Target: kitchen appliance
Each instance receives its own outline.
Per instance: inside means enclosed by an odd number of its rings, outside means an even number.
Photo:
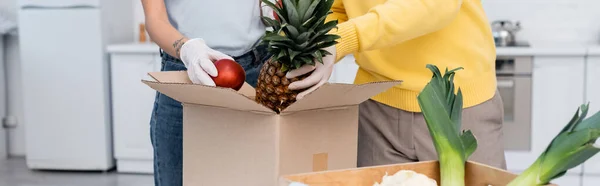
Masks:
[[[498,56],[496,63],[497,85],[499,93],[503,100],[504,112],[504,124],[503,126],[505,139],[505,150],[510,151],[527,151],[531,150],[531,132],[532,122],[531,118],[532,112],[532,76],[533,62],[532,57],[528,56],[511,57],[503,56]]]
[[[496,46],[514,46],[516,43],[516,35],[515,37],[516,32],[517,32],[521,30],[520,22],[513,23],[513,22],[505,20],[500,20],[492,22],[492,27],[493,35]]]
[[[20,41],[24,118],[26,145],[26,158],[28,167],[32,169],[76,170],[107,170],[114,167],[111,132],[108,55],[104,52],[107,44],[133,41],[132,2],[120,0],[19,0],[18,18]]]

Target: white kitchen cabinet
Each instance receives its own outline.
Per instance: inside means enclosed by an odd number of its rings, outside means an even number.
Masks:
[[[117,172],[140,173],[153,173],[153,151],[150,139],[150,119],[156,92],[141,82],[142,79],[147,79],[147,72],[160,71],[161,62],[158,51],[158,47],[149,44],[147,45],[138,44],[136,45],[121,45],[109,47],[111,62],[111,82],[113,117],[113,139],[115,148],[114,155],[117,162]]]
[[[338,83],[353,84],[358,69],[358,65],[356,64],[355,59],[352,55],[348,55],[340,60],[334,67],[334,69],[330,78],[329,82],[334,83]]]
[[[582,186],[596,186],[600,185],[600,175],[588,176],[590,175],[585,175],[582,180]],[[561,186],[563,185],[558,185]]]
[[[582,184],[582,180],[580,175],[574,174],[568,174],[566,175],[565,175],[552,181],[552,183],[557,185],[560,186],[581,186]],[[599,185],[598,184],[594,185],[595,186]]]
[[[588,117],[599,111],[600,111],[600,48],[596,49],[598,50],[590,49],[588,54],[586,72],[586,101],[590,103],[590,108],[588,113]],[[597,155],[588,160],[584,165],[585,174],[595,174],[600,176],[600,155]],[[597,185],[600,185],[600,182],[597,182]]]
[[[584,73],[585,59],[584,55],[578,55],[574,56],[535,56],[534,61],[532,84],[532,142],[531,151],[522,156],[519,163],[510,165],[512,169],[516,169],[523,170],[533,163],[538,156],[542,153],[551,141],[570,120],[577,109],[584,101]],[[570,170],[569,173],[577,174],[582,172],[581,165]]]

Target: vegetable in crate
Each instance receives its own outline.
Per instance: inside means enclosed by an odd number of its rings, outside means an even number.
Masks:
[[[507,185],[510,186],[539,186],[548,184],[554,179],[561,177],[570,169],[580,165],[599,152],[600,148],[594,145],[595,141],[600,137],[600,112],[597,113],[585,120],[588,110],[588,105],[582,105],[577,111],[572,119],[551,142],[545,150],[532,165],[516,178]]]
[[[459,87],[456,95],[453,80],[456,71],[463,68],[458,68],[450,71],[446,68],[445,74],[443,76],[435,65],[426,65],[433,73],[433,77],[418,96],[418,102],[433,140],[434,145],[438,155],[440,166],[440,184],[443,186],[465,186],[465,164],[470,155],[477,149],[477,142],[475,137],[470,130],[461,132],[461,118],[463,102],[461,89]]]
[[[391,176],[388,176],[386,172],[386,174],[383,178],[381,183],[376,183],[372,186],[437,186],[437,182],[423,174],[418,173],[410,170],[401,170]]]
[[[287,86],[293,82],[301,80],[310,75],[310,73],[291,79],[286,78],[286,73],[290,70],[294,70],[306,64],[315,65],[315,61],[323,63],[322,57],[332,54],[323,49],[336,44],[337,35],[328,34],[329,31],[337,26],[337,20],[325,22],[327,15],[331,13],[330,9],[334,0],[282,0],[280,5],[276,5],[267,0],[262,0],[266,5],[270,6],[277,15],[278,20],[274,20],[268,17],[263,17],[263,19],[273,30],[266,33],[262,40],[262,44],[267,45],[267,50],[272,56],[263,66],[259,74],[256,90],[256,101],[264,105],[277,112],[281,111],[296,101],[296,95],[305,90],[289,90]]]

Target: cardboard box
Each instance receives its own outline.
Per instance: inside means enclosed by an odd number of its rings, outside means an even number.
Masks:
[[[150,87],[183,103],[183,186],[266,186],[277,185],[280,175],[351,168],[356,168],[358,121],[358,104],[377,94],[397,85],[401,81],[382,82],[359,85],[345,84],[327,84],[293,104],[279,114],[254,101],[255,90],[246,84],[239,92],[230,89],[197,85],[191,83],[186,73],[182,71],[174,72],[154,72],[149,74],[154,81],[142,80]]]
[[[381,183],[383,176],[387,174],[392,175],[401,170],[411,170],[425,175],[436,180],[438,185],[440,185],[439,161],[425,161],[422,162],[399,164],[349,169],[330,171],[324,171],[309,173],[295,174],[282,176],[280,182],[280,186],[287,186],[294,182],[298,182],[306,184],[310,186],[372,186],[376,183]],[[509,172],[482,164],[469,161],[466,163],[465,182],[465,186],[504,186],[518,176]],[[548,186],[557,186],[552,184]]]

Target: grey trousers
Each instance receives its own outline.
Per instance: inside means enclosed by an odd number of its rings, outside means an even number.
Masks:
[[[421,113],[408,112],[382,104],[373,100],[369,100],[362,103],[359,107],[358,165],[360,167],[411,162],[433,160],[437,160],[437,154],[430,135],[425,121]],[[506,162],[504,153],[503,134],[502,128],[503,120],[503,103],[497,91],[496,95],[491,99],[481,104],[469,108],[463,109],[462,122],[462,128],[471,130],[477,138],[478,144],[477,150],[472,155],[469,160],[499,168],[506,169]]]

